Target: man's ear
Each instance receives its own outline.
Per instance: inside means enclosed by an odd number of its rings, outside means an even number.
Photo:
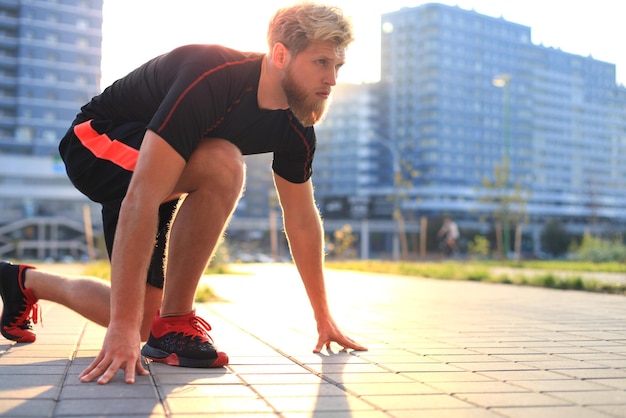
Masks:
[[[272,59],[275,66],[280,69],[284,69],[290,59],[290,55],[289,51],[285,45],[281,42],[277,42],[274,46],[272,50]]]

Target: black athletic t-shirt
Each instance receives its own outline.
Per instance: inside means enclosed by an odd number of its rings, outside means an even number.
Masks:
[[[228,140],[237,146],[244,155],[273,152],[274,156],[272,167],[276,173],[290,182],[301,183],[309,179],[312,173],[312,163],[316,141],[313,127],[304,128],[290,110],[259,110],[257,95],[263,54],[253,53],[244,53],[216,45],[187,45],[155,58],[115,82],[83,107],[76,121],[82,121],[91,119],[112,121],[113,125],[122,124],[131,121],[141,122],[165,139],[186,161],[202,138],[216,137]]]

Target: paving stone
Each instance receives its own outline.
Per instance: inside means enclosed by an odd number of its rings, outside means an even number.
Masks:
[[[362,399],[368,401],[384,410],[389,411],[393,414],[398,410],[409,410],[418,411],[428,409],[434,409],[467,408],[472,406],[472,405],[460,399],[450,396],[442,394],[427,394],[425,395],[385,395],[363,396]]]
[[[587,380],[570,379],[550,380],[529,380],[512,382],[513,385],[537,392],[568,391],[596,391],[607,390],[607,386]]]
[[[514,407],[524,407],[553,406],[568,405],[572,403],[555,397],[544,394],[527,392],[529,393],[460,393],[455,396],[472,404],[478,405],[487,408]]]
[[[56,402],[54,400],[46,399],[32,399],[28,400],[22,399],[16,399],[3,397],[0,403],[0,416],[9,417],[47,417],[52,416],[56,406]]]
[[[222,397],[204,396],[202,397],[168,397],[165,403],[173,415],[182,414],[180,415],[190,414],[192,415],[220,413],[235,415],[236,414],[261,413],[270,413],[274,411],[265,401],[256,397]]]
[[[293,412],[302,412],[315,411],[316,415],[319,412],[333,412],[337,413],[346,412],[351,412],[355,415],[359,415],[363,411],[374,411],[376,408],[359,398],[347,394],[344,396],[325,396],[303,397],[269,397],[265,399],[270,405],[278,411]]]
[[[575,404],[587,406],[594,405],[622,405],[626,416],[626,391],[620,390],[606,390],[604,391],[577,391],[559,392],[561,391],[545,392],[549,395],[563,399]]]
[[[315,325],[293,266],[273,264],[247,267],[256,275],[211,276],[210,284],[217,293],[226,297],[230,303],[199,304],[196,310],[213,325],[212,335],[232,360],[230,366],[214,369],[177,368],[154,362],[145,365],[152,375],[138,377],[135,385],[126,385],[121,370],[108,385],[79,382],[78,376],[98,355],[106,330],[58,305],[40,300],[47,326],[34,328],[39,337],[33,345],[0,341],[0,416],[73,417],[177,417],[207,415],[212,417],[337,418],[421,417],[436,418],[626,417],[626,304],[621,296],[463,282],[452,282],[329,271],[327,287],[334,318],[348,336],[369,345],[369,352],[343,352],[337,344],[319,354],[311,353],[317,338]],[[278,289],[298,296],[287,298],[267,293],[267,289]]]
[[[60,400],[55,409],[55,415],[68,416],[76,416],[80,417],[95,413],[100,416],[115,416],[132,413],[138,415],[164,414],[165,412],[161,403],[157,399],[125,398],[121,402],[117,399],[97,398],[99,399],[76,399]]]
[[[513,418],[547,418],[545,417],[556,418],[607,418],[607,415],[598,410],[576,406],[552,406],[548,407],[534,407],[512,408],[494,408],[493,411],[501,416]],[[624,416],[621,414],[617,415],[612,415],[615,417]]]

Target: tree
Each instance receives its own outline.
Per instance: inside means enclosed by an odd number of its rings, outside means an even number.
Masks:
[[[354,245],[356,241],[356,237],[353,233],[352,228],[349,224],[345,224],[341,229],[334,231],[334,241],[333,252],[336,257],[340,259],[349,259],[354,257],[355,255]]]
[[[554,257],[557,257],[563,255],[567,252],[571,240],[571,236],[566,230],[563,224],[558,220],[550,220],[545,225],[540,237],[541,241],[542,250]]]
[[[521,243],[522,225],[527,222],[526,204],[530,195],[530,191],[521,187],[519,183],[509,185],[509,158],[505,156],[501,165],[494,166],[494,180],[486,178],[482,182],[483,193],[478,200],[493,205],[493,217],[497,234],[496,238],[498,253],[505,258],[510,250],[509,240],[502,237],[508,237],[511,229],[510,225],[515,225],[515,232],[516,236],[514,241],[516,258],[519,258]]]

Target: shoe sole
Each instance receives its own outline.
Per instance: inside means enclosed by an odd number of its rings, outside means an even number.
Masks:
[[[226,366],[229,361],[227,354],[222,352],[217,352],[217,358],[211,360],[195,359],[184,357],[180,357],[174,353],[170,353],[157,349],[146,344],[142,347],[141,354],[148,359],[157,362],[174,366],[196,368],[217,368]]]
[[[1,332],[1,335],[5,338],[9,340],[11,340],[17,343],[32,343],[36,341],[36,336],[34,333],[31,335],[21,335],[21,336],[14,334],[12,334],[7,330],[3,328]]]

